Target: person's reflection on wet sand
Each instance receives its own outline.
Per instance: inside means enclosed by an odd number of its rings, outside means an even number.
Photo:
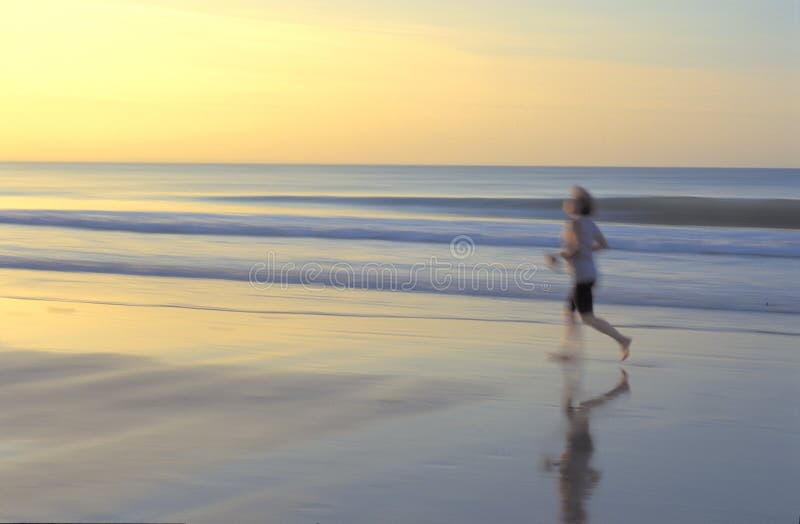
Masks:
[[[559,461],[548,461],[546,467],[549,471],[558,467],[559,477],[559,490],[561,501],[561,522],[567,524],[582,524],[589,521],[585,506],[594,488],[600,480],[601,473],[591,467],[591,461],[594,449],[589,423],[592,410],[603,405],[622,394],[630,391],[626,372],[622,370],[618,383],[610,391],[573,406],[573,400],[578,392],[580,381],[580,358],[578,354],[562,360],[562,366],[564,373],[564,411],[567,423],[566,446]]]

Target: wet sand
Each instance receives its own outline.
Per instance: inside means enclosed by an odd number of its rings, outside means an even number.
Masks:
[[[632,357],[621,367],[613,342],[585,329],[571,348],[578,356],[568,361],[550,358],[565,348],[557,303],[364,291],[252,290],[247,284],[0,270],[0,312],[5,328],[0,339],[0,520],[84,520],[222,522],[416,523],[555,522],[742,522],[793,522],[798,517],[797,488],[800,484],[800,417],[797,409],[800,329],[790,315],[600,306],[597,311],[635,337]]]

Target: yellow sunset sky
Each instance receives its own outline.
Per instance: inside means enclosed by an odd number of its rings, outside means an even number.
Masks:
[[[589,2],[525,1],[400,2],[227,0],[4,0],[1,5],[0,161],[186,161],[340,163],[764,166],[793,167],[800,165],[800,89],[798,3],[790,0],[755,2],[726,1],[653,3],[627,0]]]

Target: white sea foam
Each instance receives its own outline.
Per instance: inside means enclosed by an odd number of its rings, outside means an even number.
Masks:
[[[476,244],[488,246],[557,247],[561,224],[548,221],[450,220],[408,218],[342,217],[276,215],[90,211],[15,210],[0,212],[0,224],[159,234],[313,238],[352,240],[376,240],[423,243],[447,243],[459,235],[468,235]],[[800,231],[771,229],[674,227],[612,224],[604,227],[614,249],[652,253],[687,253],[776,257],[800,257]]]

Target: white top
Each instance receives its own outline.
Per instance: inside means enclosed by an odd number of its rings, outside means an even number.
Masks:
[[[597,273],[593,258],[593,246],[598,233],[598,229],[594,222],[585,215],[565,223],[562,237],[565,247],[571,251],[574,250],[574,256],[567,259],[567,263],[574,276],[576,283],[584,283],[593,281],[597,279]],[[573,224],[575,233],[577,238],[572,238]]]

